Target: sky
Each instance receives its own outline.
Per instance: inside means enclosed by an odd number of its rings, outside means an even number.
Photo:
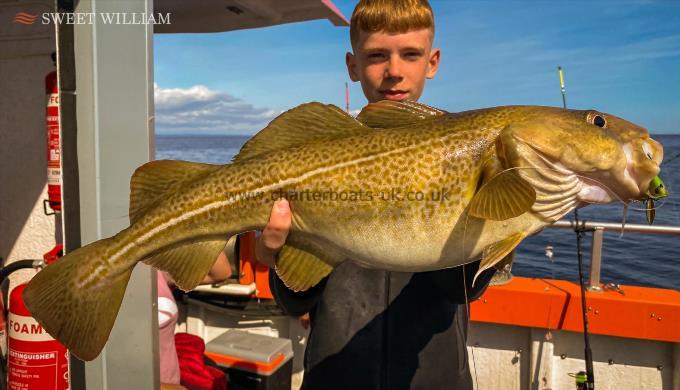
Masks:
[[[621,117],[645,127],[652,133],[680,134],[680,0],[579,0],[575,1],[557,0],[431,0],[436,23],[435,46],[441,48],[441,63],[438,75],[427,83],[421,102],[449,111],[461,111],[492,106],[524,104],[562,106],[557,66],[564,68],[569,108],[595,109]],[[313,100],[345,107],[345,82],[350,83],[350,110],[356,113],[367,103],[358,84],[349,80],[344,61],[346,52],[351,51],[348,27],[334,27],[327,19],[256,29],[206,34],[156,34],[154,39],[156,126],[157,134],[255,134],[277,115],[300,104]],[[348,20],[357,1],[333,0]]]

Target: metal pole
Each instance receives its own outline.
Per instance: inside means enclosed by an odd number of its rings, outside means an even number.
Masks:
[[[624,228],[620,223],[603,222],[593,221],[580,221],[579,223],[584,230],[591,230],[600,227],[605,231],[618,233],[622,231],[637,233],[660,234],[680,235],[680,226],[656,225],[653,226],[640,224],[626,224]],[[549,228],[555,228],[574,229],[575,225],[574,221],[564,220],[556,222],[549,226]]]
[[[94,0],[78,0],[73,11],[77,13],[96,13],[92,24],[73,24],[74,37],[76,101],[78,182],[81,242],[85,244],[113,235],[128,226],[128,191],[130,179],[135,169],[153,157],[153,24],[104,23],[100,14],[152,15],[154,0],[126,1]],[[141,263],[135,269],[125,292],[125,296],[107,344],[99,357],[85,364],[83,379],[70,388],[81,390],[83,382],[88,390],[135,389],[158,389],[160,373],[158,343],[157,284],[156,271]]]
[[[594,291],[598,292],[603,290],[600,285],[601,265],[603,238],[604,228],[599,226],[594,228],[593,232],[591,250],[590,271],[589,280],[587,288],[590,291]]]

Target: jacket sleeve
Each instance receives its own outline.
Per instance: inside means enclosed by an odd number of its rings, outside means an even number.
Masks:
[[[294,292],[288,288],[273,270],[269,271],[269,283],[272,294],[277,303],[287,315],[294,316],[299,316],[311,311],[320,299],[325,288],[328,277],[325,278],[319,283],[308,290],[301,292]]]
[[[482,272],[477,279],[473,287],[472,283],[473,279],[479,267],[480,261],[467,264],[452,268],[431,272],[431,279],[434,286],[437,289],[450,301],[457,304],[465,304],[467,296],[467,301],[471,302],[479,298],[487,288],[490,281],[495,272],[495,268],[490,268]],[[462,287],[465,286],[466,290]]]

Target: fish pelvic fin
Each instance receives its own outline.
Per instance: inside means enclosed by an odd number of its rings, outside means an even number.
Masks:
[[[193,290],[203,279],[207,275],[219,254],[226,247],[227,239],[202,241],[180,245],[166,249],[142,261],[160,270],[167,272],[179,288],[185,291]]]
[[[385,100],[374,103],[371,103],[364,107],[356,119],[369,127],[376,128],[391,128],[405,126],[417,123],[423,120],[446,114],[446,112],[420,103],[406,101],[400,102]]]
[[[102,260],[106,249],[114,238],[100,240],[71,252],[53,264],[49,265],[34,276],[23,293],[23,299],[32,315],[48,333],[64,345],[67,349],[81,360],[90,361],[97,357],[106,344],[123,299],[126,287],[132,272],[132,267],[122,272],[113,273],[106,269],[109,265]],[[107,276],[95,277],[102,269],[106,270]]]
[[[333,270],[333,266],[311,253],[301,249],[288,245],[284,245],[278,255],[278,259],[275,269],[277,274],[287,287],[296,292],[304,291],[316,285]]]
[[[245,143],[239,153],[232,159],[235,163],[243,160],[275,151],[310,143],[330,140],[360,134],[368,130],[363,124],[336,106],[313,102],[301,105],[286,112],[277,117],[266,127]]]
[[[152,209],[169,194],[194,181],[206,176],[218,169],[221,165],[208,164],[174,160],[155,160],[138,167],[131,178],[130,187],[129,218],[132,225],[148,211]]]
[[[536,192],[532,186],[515,172],[510,170],[506,170],[493,177],[490,181],[483,185],[470,202],[470,215],[479,218],[500,221],[516,217],[530,210],[536,199]]]
[[[500,241],[490,245],[484,249],[482,258],[478,270],[473,279],[473,285],[480,274],[485,270],[496,265],[502,260],[511,255],[512,251],[527,237],[527,234],[523,232],[518,232]],[[512,261],[512,257],[507,260]]]

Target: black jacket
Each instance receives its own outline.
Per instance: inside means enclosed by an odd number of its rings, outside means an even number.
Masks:
[[[485,271],[478,279],[474,287],[469,287],[480,262],[445,270],[417,273],[388,272],[363,268],[349,262],[344,262],[334,270],[329,277],[313,288],[303,293],[295,293],[285,287],[272,271],[270,285],[276,300],[286,313],[296,316],[309,312],[312,326],[305,354],[303,389],[473,389],[468,363],[466,347],[468,316],[466,308],[466,292],[462,287],[466,280],[468,301],[478,298],[485,289],[494,271]]]

